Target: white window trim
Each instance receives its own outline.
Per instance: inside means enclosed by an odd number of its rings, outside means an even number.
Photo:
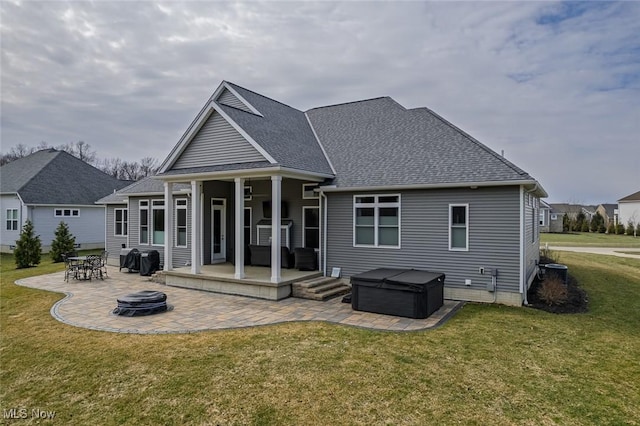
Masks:
[[[153,240],[154,227],[155,221],[153,212],[156,210],[165,210],[165,204],[164,199],[152,199],[150,202],[150,219],[149,223],[150,229],[149,235],[150,239],[149,244],[156,247],[164,247],[164,237],[161,244],[155,244]],[[155,202],[161,202],[163,205],[156,205]],[[166,229],[163,229],[163,232],[167,232]],[[164,227],[164,218],[162,222]]]
[[[151,223],[150,214],[151,210],[150,205],[150,200],[139,200],[138,203],[138,244],[141,245],[146,245],[146,246],[150,245],[151,240],[150,221]],[[142,212],[143,208],[147,210],[147,235],[148,241],[145,243],[141,241],[142,232],[141,227],[142,227],[140,218],[142,217],[141,210]],[[147,203],[146,206],[141,205],[144,203]]]
[[[542,227],[546,226],[546,210],[542,209],[539,209],[539,216],[538,214],[539,220],[539,226],[543,226]]]
[[[177,198],[174,202],[174,220],[175,218],[174,227],[174,247],[179,248],[187,248],[189,243],[188,214],[188,200],[185,198]],[[178,245],[178,210],[185,210],[185,227],[186,238],[185,245]],[[182,202],[184,204],[178,204]]]
[[[317,209],[318,211],[318,221],[319,219],[318,228],[318,240],[320,243],[320,210],[319,206],[303,206],[302,209],[302,247],[306,247],[306,223],[305,216],[306,218],[305,211],[307,209]],[[315,251],[319,250],[319,246]]]
[[[253,199],[252,192],[252,186],[248,185],[250,186],[244,186],[244,200],[246,201],[250,201]]]
[[[10,209],[6,209],[6,218],[5,227],[7,226],[7,222],[11,222],[11,228],[8,228],[5,230],[10,231],[15,231],[19,230],[19,209],[15,208],[8,208]],[[13,222],[15,222],[16,229],[13,229]]]
[[[307,184],[302,184],[302,199],[311,199],[318,200],[319,198],[319,193],[315,192],[314,191],[314,196],[310,197],[308,196],[304,196],[307,191],[306,187],[312,187],[312,191],[320,186],[319,185],[318,183],[305,183]]]
[[[54,208],[54,217],[60,217],[75,218],[80,217],[80,209],[70,208]],[[69,215],[65,215],[64,212],[65,210],[69,210]],[[72,214],[77,211],[77,214]],[[58,214],[58,211],[60,211],[60,214]]]
[[[129,227],[128,220],[128,209],[126,208],[115,208],[114,211],[114,236],[117,237],[128,237],[128,231]],[[118,221],[117,218],[117,214],[118,210],[122,212],[121,216],[122,218],[122,224],[126,224],[126,228],[127,232],[119,234],[115,231],[117,231],[117,225]],[[126,213],[126,219],[125,221],[124,213]],[[122,230],[124,229],[124,225],[121,229]]]
[[[353,201],[352,231],[353,237],[353,247],[392,249],[401,249],[401,194],[397,193],[393,194],[353,194]],[[380,245],[378,241],[378,235],[379,209],[387,207],[398,207],[398,246]],[[356,244],[356,212],[358,207],[363,208],[374,208],[374,245],[360,244]],[[398,202],[388,203],[381,203],[378,201],[379,197],[392,197],[397,195],[398,199]],[[357,203],[356,200],[359,197],[374,197],[375,200],[373,204],[369,203]]]
[[[455,204],[449,204],[448,235],[449,233],[449,251],[458,251],[465,252],[469,251],[470,242],[469,239],[469,203],[457,203]],[[452,211],[453,207],[465,207],[465,218],[466,240],[466,247],[462,248],[458,247],[452,247],[452,228],[454,227],[452,221]]]
[[[243,222],[244,232],[246,233],[247,228],[249,228],[249,239],[250,245],[252,242],[252,231],[253,227],[252,224],[253,218],[252,207],[246,207],[245,205],[244,210],[249,210],[249,226],[247,227],[244,223],[244,214],[243,217]]]

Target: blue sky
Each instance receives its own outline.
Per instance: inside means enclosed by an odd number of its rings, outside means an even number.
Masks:
[[[43,141],[55,145],[82,140],[90,144],[101,157],[136,159],[151,155],[163,160],[220,81],[228,80],[303,110],[318,106],[389,95],[408,108],[427,106],[512,161],[538,179],[550,195],[549,202],[599,203],[615,201],[640,189],[640,2],[257,2],[62,2],[4,1],[0,3],[1,35],[1,151],[21,143],[32,147]]]

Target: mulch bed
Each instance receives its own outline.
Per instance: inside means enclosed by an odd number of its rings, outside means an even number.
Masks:
[[[536,279],[532,284],[527,293],[528,306],[537,309],[543,310],[552,313],[561,314],[582,313],[588,311],[588,298],[587,294],[579,285],[576,279],[569,274],[567,286],[568,292],[567,301],[560,305],[548,305],[546,302],[542,301],[538,295],[538,289],[542,281]]]

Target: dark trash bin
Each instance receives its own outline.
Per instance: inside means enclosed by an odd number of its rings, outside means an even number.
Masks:
[[[140,261],[139,272],[141,276],[151,276],[152,274],[160,269],[160,256],[158,250],[151,250],[140,253]]]
[[[117,299],[117,306],[112,313],[122,316],[140,316],[149,315],[166,311],[167,310],[166,297],[165,293],[157,291],[145,290],[139,292],[126,295]]]
[[[443,289],[445,274],[419,270],[381,268],[362,273],[351,277],[352,290],[351,307],[355,310],[399,316],[413,318],[425,318],[440,308],[443,303]]]
[[[545,271],[545,276],[550,279],[556,277],[562,281],[566,285],[568,282],[568,268],[566,265],[558,264],[546,264],[545,267],[546,273]]]

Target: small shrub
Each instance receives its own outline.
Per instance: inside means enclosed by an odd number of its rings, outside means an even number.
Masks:
[[[626,235],[630,236],[634,236],[635,228],[634,224],[630,221],[629,221],[626,228]]]
[[[606,232],[607,230],[603,222],[603,224],[598,225],[597,231],[598,233],[602,233],[602,234]]]
[[[540,299],[550,306],[558,305],[562,305],[566,303],[568,298],[568,289],[564,282],[554,275],[553,277],[547,278],[540,284],[538,291],[538,295]]]
[[[55,238],[52,243],[50,252],[53,262],[62,262],[62,254],[70,252],[74,250],[75,244],[75,237],[70,233],[68,225],[63,221],[61,221],[58,226],[55,232]]]
[[[590,231],[589,222],[585,220],[585,221],[582,222],[581,232],[588,232]]]
[[[635,236],[637,237],[640,236],[640,223],[638,223],[636,227],[636,232]]]
[[[547,246],[549,245],[545,245],[544,247],[540,249],[539,255],[540,259],[540,263],[558,263],[559,261],[559,253],[552,250]]]
[[[623,224],[622,223],[618,223],[616,227],[616,232],[614,232],[618,235],[623,235],[625,232],[625,228]]]
[[[608,226],[607,231],[608,234],[615,234],[616,232],[616,228],[614,224],[612,223],[611,222]]]
[[[16,246],[14,252],[14,256],[17,269],[34,266],[40,263],[41,257],[41,244],[40,237],[35,235],[33,225],[31,221],[27,220],[20,234],[20,238],[16,242]]]

